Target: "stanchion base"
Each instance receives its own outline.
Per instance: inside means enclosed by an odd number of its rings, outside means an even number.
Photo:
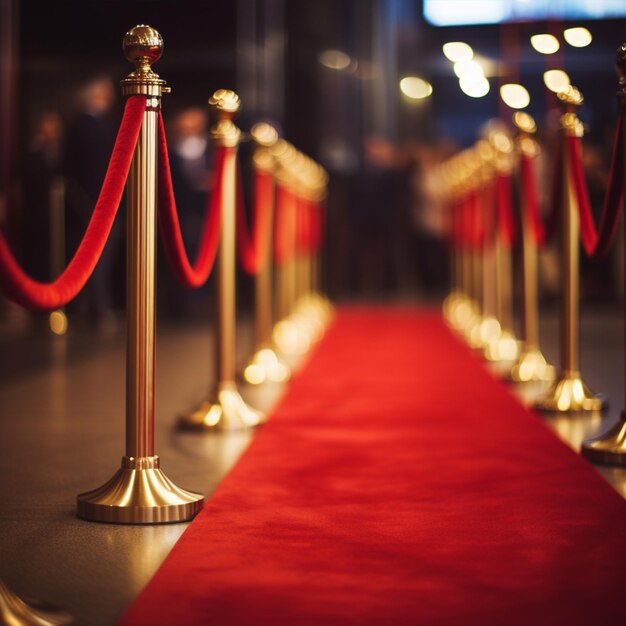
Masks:
[[[29,605],[15,594],[0,580],[0,623],[9,626],[62,626],[73,623],[72,617],[67,613],[48,607],[40,606],[38,607]]]
[[[578,373],[562,373],[545,395],[534,402],[533,409],[544,412],[571,413],[601,411],[605,408],[605,401],[601,398],[594,395],[582,380]]]
[[[555,368],[548,363],[539,348],[532,348],[524,350],[511,370],[510,375],[510,379],[514,382],[549,381],[554,380],[555,374]]]
[[[290,378],[291,374],[290,368],[281,360],[273,349],[267,347],[260,349],[254,354],[249,363],[244,370],[243,375],[244,380],[249,384],[254,385],[258,385],[269,382],[272,383],[284,383]]]
[[[249,429],[257,426],[265,422],[266,418],[263,413],[247,405],[239,393],[235,385],[228,385],[220,388],[216,394],[216,399],[203,402],[198,408],[190,413],[179,418],[178,427],[183,430],[205,431],[212,430],[232,431]]]
[[[493,362],[511,362],[517,360],[519,353],[519,343],[513,334],[503,329],[498,336],[492,338],[485,347],[484,355],[487,360]]]
[[[611,465],[626,466],[626,414],[622,412],[620,419],[609,431],[595,438],[583,442],[581,449],[582,455],[593,463]]]
[[[172,483],[161,471],[159,458],[155,456],[136,458],[123,456],[121,469],[106,483],[98,489],[79,494],[77,498],[77,513],[79,517],[91,521],[126,524],[152,524],[182,522],[190,520],[201,510],[204,500],[204,495],[181,489]]]
[[[457,309],[464,299],[461,295],[455,291],[452,291],[444,300],[442,310],[445,321],[452,327],[456,329],[460,328],[457,319]]]
[[[497,319],[492,316],[481,316],[476,311],[473,325],[466,334],[470,347],[479,350],[485,350],[489,344],[497,339],[501,334],[501,326]]]

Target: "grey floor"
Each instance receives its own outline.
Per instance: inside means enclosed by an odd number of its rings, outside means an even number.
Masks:
[[[118,469],[124,441],[124,336],[99,336],[75,331],[62,338],[25,330],[0,333],[0,495],[0,578],[21,596],[52,602],[71,613],[77,626],[112,626],[151,577],[184,530],[185,524],[140,527],[93,524],[75,518],[75,494],[99,486]],[[161,327],[158,342],[157,419],[157,449],[165,473],[180,486],[210,495],[247,446],[253,434],[203,435],[176,432],[173,425],[177,413],[191,407],[206,395],[212,378],[212,336],[209,328],[197,324],[189,327]],[[623,406],[624,373],[623,320],[621,306],[583,307],[582,328],[582,371],[593,390],[605,392],[610,398],[610,408],[604,417],[564,418],[544,417],[545,423],[573,447],[616,420]],[[547,313],[542,326],[545,354],[556,362],[558,352],[558,326],[556,313]],[[242,389],[249,402],[268,410],[282,392],[276,387],[265,391]],[[626,469],[598,469],[620,492],[626,497]],[[240,335],[240,353],[243,359],[252,340],[245,324]]]

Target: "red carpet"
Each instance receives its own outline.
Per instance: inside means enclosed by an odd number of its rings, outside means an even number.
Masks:
[[[557,439],[537,417],[520,407],[504,386],[493,379],[436,317],[409,309],[350,309],[342,311],[312,360],[291,385],[289,394],[203,511],[189,527],[164,564],[121,622],[125,626],[318,626],[322,625],[607,626],[622,624],[626,570],[626,503],[580,458]]]

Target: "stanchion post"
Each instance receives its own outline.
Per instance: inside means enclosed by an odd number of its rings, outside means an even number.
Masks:
[[[523,347],[519,357],[511,372],[511,379],[516,382],[543,381],[552,381],[554,377],[554,367],[548,364],[540,348],[539,335],[538,292],[538,248],[528,205],[527,194],[531,192],[523,188],[524,181],[521,183],[522,262],[522,272],[523,288],[522,292],[523,310]],[[534,159],[539,153],[539,147],[533,136],[536,131],[536,125],[532,117],[526,113],[516,112],[513,117],[513,121],[518,131],[516,142],[517,151],[521,158]]]
[[[157,156],[157,123],[162,94],[168,91],[163,80],[151,70],[151,65],[161,57],[163,46],[161,35],[151,27],[140,25],[130,30],[124,38],[123,46],[126,57],[137,67],[122,83],[123,96],[146,95],[147,105],[128,177],[127,260],[127,350],[126,387],[126,451],[121,468],[103,487],[78,495],[78,516],[91,521],[140,524],[188,521],[202,508],[203,495],[186,491],[173,484],[161,471],[159,458],[155,451],[155,365],[156,359],[155,286]]]
[[[619,420],[610,430],[596,438],[584,442],[581,451],[584,456],[594,463],[611,465],[626,466],[626,408],[621,413]],[[623,207],[623,212],[626,212],[626,123],[624,123],[626,119],[626,42],[617,51],[616,65],[619,78],[619,89],[617,93],[618,112],[622,120],[621,130],[622,136],[623,165],[624,169],[622,173],[623,179],[622,195]],[[624,228],[624,235],[626,244],[626,228]],[[626,309],[624,318],[626,326]]]
[[[579,323],[579,266],[580,228],[577,201],[572,177],[568,149],[563,145],[563,193],[561,249],[562,259],[562,281],[563,285],[561,319],[561,361],[559,375],[545,396],[538,399],[533,405],[538,411],[568,413],[599,411],[603,408],[603,401],[592,393],[583,381],[580,372]],[[564,145],[568,137],[581,137],[585,129],[576,112],[583,102],[582,94],[574,87],[570,86],[569,91],[558,94],[564,110],[561,120],[562,141]]]
[[[247,405],[239,393],[236,381],[236,238],[237,151],[241,135],[240,131],[233,121],[240,108],[240,101],[237,94],[229,90],[217,90],[209,100],[218,120],[212,130],[213,141],[217,148],[224,150],[223,176],[221,187],[221,230],[217,261],[217,325],[216,348],[216,386],[208,401],[204,402],[195,410],[179,419],[179,427],[188,430],[241,430],[256,426],[264,421],[264,415]]]
[[[275,189],[272,189],[272,197],[267,208],[269,215],[268,221],[269,233],[267,258],[261,262],[261,266],[254,279],[255,301],[255,330],[256,350],[243,372],[244,379],[250,384],[254,385],[270,382],[280,383],[288,380],[291,374],[289,367],[278,357],[272,342],[273,318],[273,256],[272,251],[275,196]],[[266,123],[259,123],[252,128],[251,135],[257,146],[253,156],[254,168],[258,175],[271,177],[274,188],[273,180],[276,161],[271,150],[278,140],[278,135],[275,129]]]

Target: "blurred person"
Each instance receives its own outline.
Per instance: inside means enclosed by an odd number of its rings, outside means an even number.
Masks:
[[[62,140],[63,126],[59,113],[48,111],[39,116],[24,162],[25,177],[22,187],[22,195],[24,203],[24,212],[22,222],[22,246],[25,268],[36,280],[49,281],[54,278],[51,260],[51,233],[52,229],[51,218],[51,192],[54,179],[60,175],[62,163]]]
[[[210,159],[208,132],[208,117],[205,108],[191,107],[181,110],[175,114],[167,128],[169,157],[173,184],[182,234],[188,256],[193,263],[196,257],[205,214],[209,189]],[[166,307],[169,313],[175,317],[201,314],[208,305],[204,296],[205,290],[191,290],[179,285],[167,269],[167,277],[165,285]]]
[[[99,195],[112,151],[118,127],[111,115],[115,100],[115,90],[112,80],[106,76],[101,76],[87,82],[78,92],[80,112],[69,125],[66,140],[64,170],[66,177],[66,231],[68,259],[72,257],[83,237]],[[115,330],[118,325],[114,307],[116,258],[120,251],[122,216],[118,214],[101,257],[85,288],[71,307],[86,312],[98,328],[105,331]]]
[[[369,136],[364,138],[362,167],[355,177],[353,200],[351,204],[352,246],[352,270],[353,286],[357,291],[368,293],[385,291],[389,286],[391,271],[390,249],[394,244],[392,237],[395,208],[395,148],[388,140],[380,136]]]
[[[410,173],[411,179],[412,219],[416,235],[415,240],[415,249],[421,285],[427,295],[441,295],[446,290],[449,280],[449,257],[446,241],[449,218],[446,208],[446,204],[442,196],[442,188],[437,169],[441,159],[437,151],[424,146],[414,153],[412,168]]]

